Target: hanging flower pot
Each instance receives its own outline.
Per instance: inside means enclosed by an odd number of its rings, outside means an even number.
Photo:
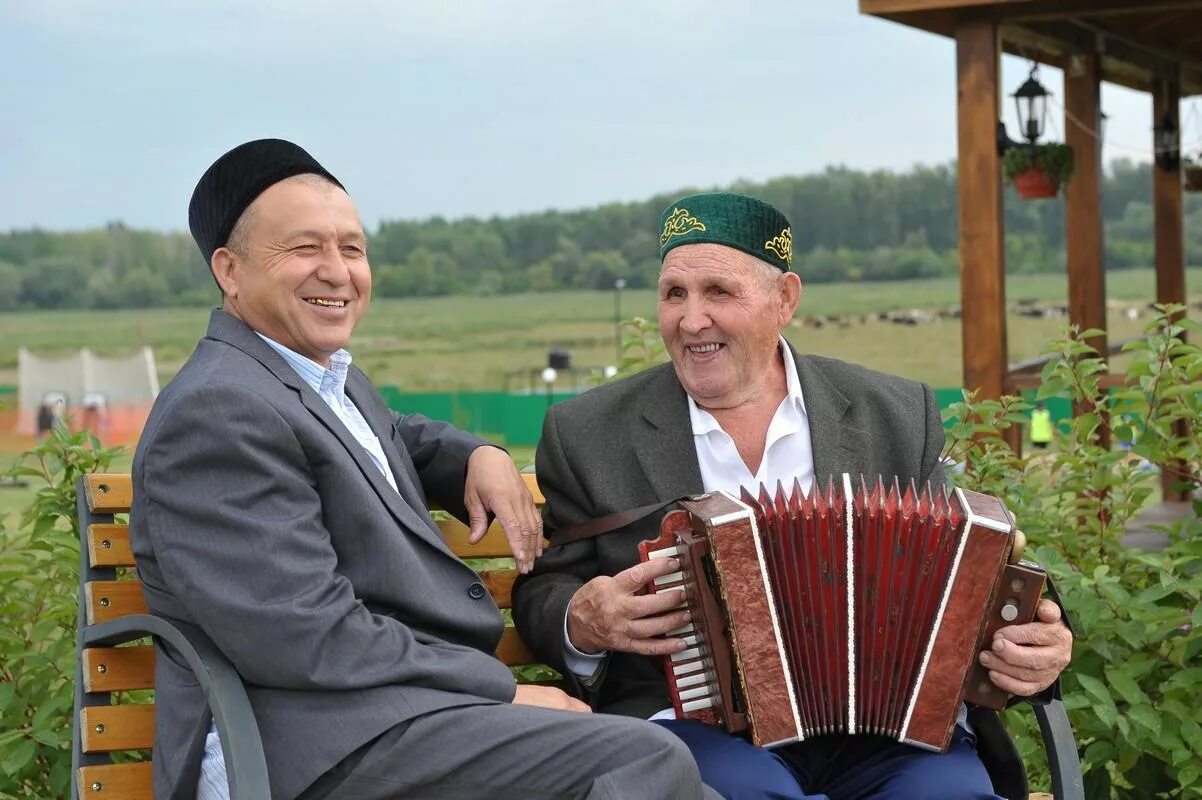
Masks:
[[[1074,165],[1072,148],[1064,143],[1016,145],[1006,150],[1003,156],[1003,167],[1006,177],[1013,181],[1018,192],[1025,199],[1048,198],[1056,196],[1060,189],[1071,177]]]
[[[1052,198],[1058,194],[1059,186],[1051,181],[1045,171],[1039,167],[1033,167],[1014,176],[1013,182],[1020,197],[1027,199]]]
[[[1183,185],[1186,192],[1202,192],[1202,163],[1186,159],[1182,163]]]

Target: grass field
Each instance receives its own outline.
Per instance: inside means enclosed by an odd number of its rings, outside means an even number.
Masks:
[[[613,292],[572,292],[477,298],[465,297],[374,301],[350,347],[357,361],[378,384],[395,384],[408,391],[500,390],[508,371],[544,367],[550,347],[568,347],[575,366],[600,367],[615,361]],[[960,384],[960,323],[955,319],[907,328],[873,320],[846,328],[830,326],[817,330],[799,325],[807,315],[836,314],[857,318],[888,310],[947,308],[960,302],[957,279],[887,283],[807,285],[796,322],[786,335],[799,349],[849,360],[942,386]],[[124,354],[143,345],[153,346],[163,383],[173,375],[205,330],[207,309],[156,309],[143,311],[29,312],[0,314],[0,384],[16,384],[16,348],[23,345],[45,356],[86,346],[101,354]],[[1010,359],[1017,360],[1036,355],[1043,343],[1060,332],[1062,321],[1010,318]],[[1064,275],[1014,276],[1007,281],[1008,298],[1063,302],[1068,293]],[[1107,298],[1145,304],[1154,294],[1154,275],[1150,269],[1109,273]],[[626,290],[622,296],[622,317],[655,317],[655,292]],[[1145,321],[1130,322],[1112,313],[1112,341],[1140,332]],[[1192,269],[1188,285],[1202,288],[1202,269]]]
[[[568,347],[575,366],[598,367],[615,362],[613,293],[607,292],[574,292],[479,298],[466,297],[375,301],[351,343],[355,359],[378,384],[396,384],[404,391],[500,390],[507,371],[542,368],[550,347]],[[807,286],[794,324],[786,336],[802,351],[832,356],[945,387],[961,384],[961,321],[950,319],[908,327],[875,320],[877,311],[948,308],[959,304],[959,287],[956,279],[878,284],[822,284]],[[117,355],[147,344],[154,348],[162,382],[169,380],[205,331],[207,309],[156,309],[143,311],[2,313],[0,319],[0,384],[16,384],[16,347],[25,346],[44,356],[86,346],[101,354]],[[1063,319],[1031,319],[1012,315],[1008,323],[1011,361],[1037,355],[1042,345],[1062,331]],[[1107,291],[1109,299],[1143,307],[1155,292],[1152,270],[1109,273]],[[1008,298],[1063,302],[1067,292],[1064,275],[1010,277],[1007,288]],[[655,317],[654,291],[625,291],[622,297],[622,317]],[[1148,322],[1146,317],[1132,321],[1116,310],[1110,313],[1111,342],[1138,334]],[[28,492],[0,486],[0,518],[27,502]],[[852,320],[848,327],[827,325],[819,329],[801,325],[805,316],[836,313]],[[0,435],[0,469],[31,443]],[[1191,269],[1188,278],[1195,300],[1201,295],[1202,269]],[[532,453],[522,453],[520,460],[532,460]]]

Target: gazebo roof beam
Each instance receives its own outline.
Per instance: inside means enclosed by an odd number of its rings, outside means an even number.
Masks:
[[[1150,91],[1157,80],[1180,81],[1182,96],[1202,94],[1202,55],[1198,55],[1192,29],[1202,29],[1202,0],[1147,0],[1141,3],[1130,0],[859,0],[861,12],[952,37],[959,26],[969,19],[991,20],[999,26],[1005,52],[1064,68],[1068,54],[1097,52],[1102,56],[1101,79],[1141,91]]]
[[[1131,41],[1109,29],[1093,24],[1079,21],[1073,24],[1054,22],[1032,23],[1002,26],[1001,33],[1005,50],[1014,55],[1063,68],[1069,55],[1076,53],[1088,53],[1100,49],[1103,60],[1103,77],[1106,81],[1148,92],[1157,79],[1181,80],[1184,94],[1202,94],[1202,65],[1180,60],[1173,55]],[[1097,42],[1100,37],[1103,43],[1099,48]]]
[[[1044,8],[1031,7],[1028,11],[1021,2],[1017,4],[1012,1],[996,4],[994,9],[1000,21],[1018,23],[1030,21],[1079,19],[1127,15],[1161,13],[1202,9],[1202,0],[1164,0],[1144,2],[1133,8],[1131,0],[1057,0],[1052,3],[1044,2]]]
[[[1150,0],[1134,5],[1131,0],[860,0],[861,13],[876,15],[900,15],[925,12],[987,9],[994,12],[997,21],[1009,21],[1027,19],[1060,19],[1074,17],[1132,13],[1142,13],[1202,8],[1201,0]]]

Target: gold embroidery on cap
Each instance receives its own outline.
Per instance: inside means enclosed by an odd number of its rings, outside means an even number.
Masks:
[[[791,264],[792,258],[792,241],[791,228],[787,227],[778,235],[765,243],[764,247],[775,254],[780,258],[784,260],[786,264]]]
[[[706,231],[706,226],[696,218],[690,215],[686,209],[674,208],[673,212],[666,221],[660,239],[661,248],[673,237],[696,231]]]

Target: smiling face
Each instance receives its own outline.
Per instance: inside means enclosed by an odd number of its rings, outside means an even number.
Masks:
[[[683,387],[702,408],[724,410],[756,401],[778,365],[778,344],[780,331],[794,313],[800,298],[800,280],[795,273],[784,273],[750,255],[730,247],[707,243],[677,246],[666,255],[659,279],[659,322],[662,337]]]
[[[355,207],[346,192],[316,175],[300,175],[274,184],[255,199],[238,225],[230,243],[213,254],[212,268],[225,296],[224,308],[258,332],[325,366],[331,354],[346,346],[371,297],[371,275],[366,253],[366,239]]]

